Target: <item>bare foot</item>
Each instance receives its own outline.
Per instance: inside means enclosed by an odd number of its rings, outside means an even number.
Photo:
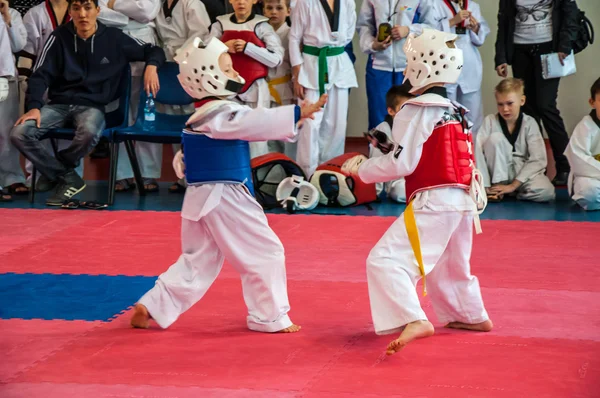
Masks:
[[[470,324],[459,322],[454,322],[448,323],[445,327],[447,328],[462,329],[474,331],[488,332],[492,330],[493,324],[491,320],[488,320],[483,322],[475,324]]]
[[[150,316],[147,309],[144,305],[137,303],[134,307],[134,313],[130,321],[131,326],[135,328],[139,328],[146,329],[149,327],[149,322]]]
[[[402,350],[407,344],[414,340],[421,338],[428,337],[434,334],[434,327],[429,321],[423,320],[419,320],[406,325],[399,338],[391,342],[386,349],[386,354],[391,355]]]
[[[291,326],[283,329],[275,333],[294,333],[300,331],[301,327],[301,326],[293,324]]]

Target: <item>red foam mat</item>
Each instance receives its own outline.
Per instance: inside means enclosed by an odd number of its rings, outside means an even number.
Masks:
[[[382,353],[393,336],[376,336],[372,329],[364,265],[369,250],[394,218],[280,215],[268,217],[287,249],[291,318],[304,328],[299,334],[269,335],[247,331],[240,281],[228,266],[204,298],[169,329],[131,330],[128,325],[129,312],[109,323],[0,320],[0,397],[22,397],[160,396],[165,397],[451,397],[547,397],[590,398],[600,396],[600,270],[597,266],[596,223],[484,221],[484,234],[476,237],[473,267],[483,286],[483,296],[496,328],[490,334],[442,329],[436,321],[427,297],[422,304],[437,328],[435,337],[414,342],[402,352],[389,358]],[[177,213],[20,211],[20,219],[10,216],[0,238],[0,272],[59,272],[101,274],[155,275],[163,271],[179,254],[179,217]],[[19,223],[29,233],[7,236]],[[60,216],[68,217],[60,228]],[[41,219],[46,228],[35,225]],[[69,250],[70,256],[56,256]]]
[[[99,322],[85,322],[79,321],[61,322],[42,320],[0,320],[0,382],[4,382],[14,377],[39,361],[43,360],[69,343],[79,338],[100,324]]]
[[[245,327],[245,311],[238,280],[220,279],[204,299],[178,320],[170,329],[132,330],[128,328],[129,313],[71,340],[11,379],[11,383],[35,389],[41,382],[54,389],[58,384],[154,386],[146,389],[157,392],[168,386],[182,387],[182,395],[191,387],[253,391],[248,396],[286,396],[290,393],[359,396],[372,393],[383,396],[465,397],[537,396],[544,397],[594,397],[600,390],[600,343],[595,333],[600,322],[596,304],[598,296],[586,296],[581,292],[552,296],[527,305],[521,290],[484,289],[486,303],[496,325],[495,332],[484,334],[443,329],[438,325],[426,300],[425,308],[438,328],[436,337],[412,343],[401,353],[389,358],[382,351],[393,336],[375,336],[372,329],[365,284],[344,282],[291,282],[292,319],[303,326],[301,333],[290,335],[268,335],[247,331]],[[579,306],[588,299],[591,307]],[[115,391],[113,387],[104,387],[101,391]]]
[[[180,255],[180,217],[178,213],[164,212],[112,212],[20,210],[0,210],[3,226],[0,232],[0,242],[5,252],[0,261],[0,272],[18,272],[124,275],[159,275]],[[595,267],[585,265],[597,264],[600,257],[600,246],[596,243],[600,227],[598,223],[521,221],[485,221],[483,225],[484,233],[475,237],[472,261],[473,272],[480,277],[483,286],[514,288],[594,291],[600,284],[600,275]],[[292,280],[329,280],[366,282],[365,261],[371,248],[395,219],[391,217],[268,215],[270,223],[286,247],[288,277]],[[221,277],[237,277],[230,267],[225,267]]]

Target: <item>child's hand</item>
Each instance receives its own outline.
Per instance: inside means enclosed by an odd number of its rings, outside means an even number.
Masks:
[[[454,16],[449,22],[450,22],[450,26],[454,26],[459,24],[471,17],[471,12],[467,10],[462,10]]]
[[[304,98],[304,88],[298,81],[294,81],[293,83],[294,89],[294,94],[297,99],[303,100]]]
[[[383,42],[379,42],[378,40],[374,40],[372,47],[374,51],[378,52],[387,49],[392,43],[392,36],[388,36]]]
[[[394,147],[394,143],[390,140],[386,134],[376,129],[373,129],[363,135],[368,139],[370,144],[374,147],[381,151],[383,154],[387,154],[392,151]]]
[[[228,48],[228,52],[231,53],[236,53],[235,44],[238,40],[234,39],[233,39],[224,43]]]
[[[243,40],[239,39],[236,39],[234,45],[235,52],[239,52],[243,53],[247,42]]]
[[[181,150],[179,150],[175,155],[173,159],[173,167],[176,174],[179,179],[181,179],[185,177],[185,168],[183,160],[183,154]]]
[[[310,119],[314,119],[314,113],[321,111],[322,107],[326,104],[327,100],[327,94],[323,94],[316,103],[313,104],[306,102],[301,105],[301,119],[309,118]]]
[[[395,40],[400,40],[408,36],[410,32],[410,29],[406,26],[401,26],[397,25],[392,28],[391,37]]]

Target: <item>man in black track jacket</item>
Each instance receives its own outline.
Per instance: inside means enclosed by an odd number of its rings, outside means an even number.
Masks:
[[[85,182],[74,170],[82,158],[90,152],[98,141],[105,125],[104,112],[105,106],[120,96],[121,81],[129,63],[135,61],[146,61],[144,83],[146,92],[156,93],[159,88],[157,70],[165,61],[164,50],[128,36],[118,29],[105,26],[96,20],[99,10],[97,0],[69,0],[69,11],[72,21],[56,29],[48,39],[34,67],[34,72],[29,79],[26,100],[26,112],[16,123],[11,133],[11,141],[34,165],[48,180],[58,182],[55,194],[46,201],[47,205],[57,206],[70,199],[85,188]],[[75,137],[69,147],[58,152],[56,158],[38,141],[49,129],[62,127],[70,121],[75,129]],[[44,94],[48,89],[48,104],[44,103]]]

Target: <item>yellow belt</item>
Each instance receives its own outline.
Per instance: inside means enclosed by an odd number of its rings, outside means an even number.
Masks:
[[[282,101],[280,96],[276,89],[275,90],[275,86],[286,83],[290,81],[291,81],[292,76],[290,75],[286,75],[281,77],[273,79],[268,81],[268,85],[270,93],[275,102],[279,105],[282,105]]]
[[[423,279],[423,295],[426,296],[427,294],[425,277],[426,277],[422,256],[421,249],[420,240],[415,217],[413,209],[413,199],[408,205],[404,213],[404,217],[405,225],[408,237],[419,267],[420,273]]]

